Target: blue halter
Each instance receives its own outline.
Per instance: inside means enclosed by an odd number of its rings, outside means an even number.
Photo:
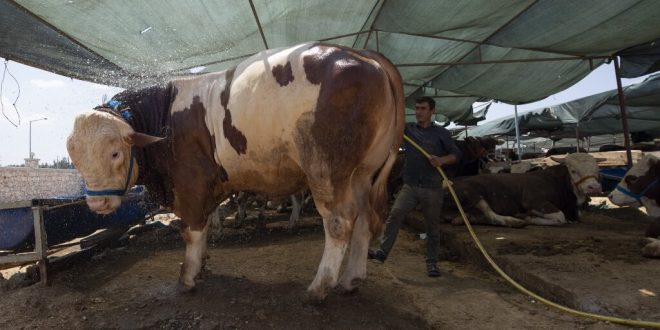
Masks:
[[[659,179],[657,178],[649,184],[646,188],[639,193],[637,194],[630,191],[624,188],[617,184],[616,189],[618,191],[622,193],[627,196],[634,198],[636,201],[641,203],[641,198],[651,189],[658,183]]]
[[[129,187],[130,182],[132,177],[132,171],[134,164],[134,147],[135,146],[131,145],[130,152],[130,158],[128,172],[125,184],[123,189],[92,190],[89,190],[85,183],[85,196],[105,196],[110,195],[121,196],[125,195]],[[95,108],[96,109],[107,108],[116,111],[122,118],[128,122],[132,119],[132,115],[129,107],[120,110],[118,109],[122,104],[119,100],[111,99],[102,106]]]

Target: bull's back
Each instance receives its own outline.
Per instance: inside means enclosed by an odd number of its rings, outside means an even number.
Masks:
[[[328,45],[303,44],[298,46],[256,54],[234,69],[179,82],[180,88],[174,108],[184,108],[196,96],[205,106],[204,120],[215,144],[214,160],[228,173],[228,188],[234,190],[250,190],[276,194],[287,194],[303,186],[311,170],[328,171],[330,176],[344,176],[371,154],[383,155],[372,162],[382,164],[389,146],[382,151],[375,141],[388,135],[388,130],[394,128],[390,121],[382,120],[383,112],[392,110],[381,106],[390,101],[391,92],[387,77],[378,62],[351,50]]]

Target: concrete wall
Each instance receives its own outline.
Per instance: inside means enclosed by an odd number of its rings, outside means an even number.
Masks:
[[[82,180],[79,174],[76,170],[68,169],[52,169],[21,167],[0,167],[0,203],[27,200],[35,198],[45,198],[57,196],[76,195],[81,195]]]

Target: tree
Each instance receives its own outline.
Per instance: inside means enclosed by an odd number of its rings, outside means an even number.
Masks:
[[[66,157],[64,157],[61,159],[57,158],[51,163],[53,164],[41,164],[40,167],[43,168],[66,169],[75,169],[75,168],[72,162]]]

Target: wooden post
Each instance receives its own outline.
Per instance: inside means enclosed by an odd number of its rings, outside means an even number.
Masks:
[[[50,285],[50,283],[47,272],[48,264],[48,253],[47,240],[43,218],[43,210],[41,206],[32,206],[34,226],[35,236],[35,253],[38,259],[38,265],[40,273],[41,283],[46,285]]]

